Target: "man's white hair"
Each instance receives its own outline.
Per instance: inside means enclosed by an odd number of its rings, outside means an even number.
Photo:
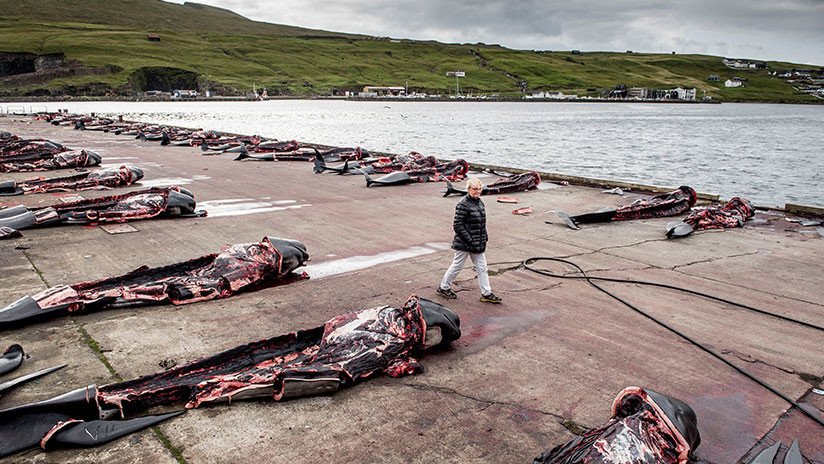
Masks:
[[[467,179],[466,186],[467,190],[471,188],[471,187],[482,188],[483,186],[481,180],[476,177],[470,177]]]

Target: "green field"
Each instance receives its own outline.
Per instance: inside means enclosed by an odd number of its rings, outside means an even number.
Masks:
[[[140,68],[155,67],[175,68],[197,73],[200,87],[224,94],[242,94],[254,87],[265,87],[270,95],[314,96],[347,90],[359,90],[368,85],[408,86],[410,90],[447,95],[454,92],[455,80],[445,76],[446,71],[464,70],[467,78],[461,79],[462,92],[513,97],[521,95],[519,81],[527,81],[527,91],[550,90],[572,94],[596,96],[618,84],[666,89],[676,87],[698,88],[699,99],[705,95],[721,101],[814,102],[822,101],[798,92],[782,80],[768,75],[767,70],[730,70],[716,56],[594,52],[588,53],[518,51],[484,44],[445,44],[434,42],[393,40],[255,22],[226,10],[189,3],[181,5],[154,0],[72,0],[27,0],[12,2],[3,0],[0,12],[0,52],[63,53],[70,67],[52,75],[0,78],[0,96],[44,95],[131,95],[147,89],[130,75]],[[749,79],[745,88],[726,89],[722,82],[734,75]],[[811,65],[769,62],[770,69],[786,69]],[[161,42],[147,41],[147,33],[160,35]],[[718,74],[721,82],[707,82],[709,74]]]

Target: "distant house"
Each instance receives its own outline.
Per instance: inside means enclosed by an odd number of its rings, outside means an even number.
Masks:
[[[753,69],[762,69],[767,68],[767,63],[762,61],[754,61],[750,60],[738,59],[723,58],[722,62],[727,66],[731,68],[738,69],[744,68]]]
[[[627,86],[624,84],[617,84],[615,88],[608,92],[607,97],[608,98],[623,99],[627,98],[628,94]]]
[[[627,90],[627,98],[636,99],[647,99],[651,98],[650,93],[651,89],[640,87],[632,87]]]
[[[820,85],[807,85],[802,88],[798,89],[802,92],[814,96],[820,97],[824,97],[824,88]]]
[[[581,55],[581,51],[579,50],[573,50],[570,52],[574,55]]]
[[[677,100],[692,101],[696,100],[697,90],[694,88],[690,89],[686,89],[679,87],[675,89],[664,90],[641,87],[631,87],[626,90],[626,98],[640,100]]]
[[[177,99],[196,98],[198,95],[198,90],[172,90],[172,98]]]
[[[679,87],[673,90],[677,93],[677,97],[679,100],[692,101],[696,101],[696,89],[694,88],[690,89],[686,89]]]
[[[146,38],[147,38],[148,41],[155,42],[159,42],[162,40],[161,39],[160,35],[154,34],[147,34]]]
[[[733,78],[726,81],[725,82],[725,87],[730,88],[732,88],[743,87],[744,83],[743,81],[737,78]]]
[[[747,68],[749,67],[748,63],[742,60],[737,59],[733,59],[725,58],[722,61],[727,67],[734,68],[734,69]]]
[[[708,81],[714,82],[718,82],[720,81],[720,77],[718,75],[714,74],[710,74],[707,78]]]
[[[565,95],[563,92],[541,91],[539,92],[532,92],[531,94],[523,96],[526,99],[573,99],[578,97],[574,95]]]
[[[384,86],[367,86],[363,88],[363,93],[372,96],[399,96],[405,94],[405,87],[401,87],[395,86],[396,87]]]

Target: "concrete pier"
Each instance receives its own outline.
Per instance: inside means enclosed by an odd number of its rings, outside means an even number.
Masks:
[[[789,222],[781,212],[760,212],[741,229],[697,233],[679,241],[664,238],[666,218],[585,226],[574,232],[547,211],[585,212],[631,202],[642,194],[609,195],[596,188],[546,183],[538,191],[515,194],[520,204],[503,204],[485,196],[490,242],[487,252],[493,289],[504,300],[502,305],[483,304],[469,265],[458,278],[458,299],[445,302],[461,316],[463,336],[450,348],[423,356],[424,374],[396,379],[375,377],[334,395],[282,402],[256,401],[201,407],[163,424],[94,449],[46,452],[34,450],[8,458],[4,462],[73,463],[99,462],[116,463],[525,463],[586,429],[607,422],[613,397],[626,386],[646,387],[686,401],[697,412],[702,441],[694,455],[703,463],[743,463],[772,442],[797,439],[810,462],[824,462],[824,429],[773,394],[696,347],[580,280],[548,278],[517,267],[522,260],[536,256],[564,257],[583,267],[590,275],[652,281],[690,288],[824,327],[824,242],[822,229]],[[0,128],[27,138],[40,137],[99,152],[107,165],[136,164],[146,172],[142,185],[178,184],[194,192],[199,205],[211,211],[207,218],[131,222],[132,232],[111,234],[99,227],[72,226],[25,230],[22,238],[0,242],[0,306],[52,286],[122,274],[144,265],[158,266],[217,252],[223,244],[259,241],[264,235],[301,239],[309,249],[311,279],[203,303],[112,310],[59,319],[0,334],[0,350],[19,342],[30,356],[14,376],[65,362],[70,366],[0,397],[0,409],[39,400],[95,382],[100,385],[148,374],[251,341],[321,324],[342,312],[384,304],[399,305],[411,294],[439,300],[434,289],[451,260],[452,219],[457,197],[442,198],[440,183],[366,188],[363,177],[312,173],[311,162],[233,162],[234,155],[204,156],[197,147],[166,147],[108,133],[76,131],[21,117],[0,117]],[[824,396],[815,393],[824,376],[824,332],[673,290],[606,282],[604,287],[670,325],[799,402],[824,410]],[[52,204],[64,193],[0,198],[0,206]],[[2,174],[1,179],[66,176],[68,171]],[[512,215],[512,209],[532,205],[534,215]],[[556,273],[572,273],[572,268],[541,264]],[[86,199],[110,192],[79,192]]]

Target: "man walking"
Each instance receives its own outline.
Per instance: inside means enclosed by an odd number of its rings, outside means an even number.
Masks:
[[[480,198],[483,190],[483,185],[479,179],[474,177],[467,180],[467,189],[468,193],[457,205],[453,225],[455,235],[452,245],[454,252],[453,262],[445,273],[437,291],[442,296],[449,299],[457,298],[456,294],[451,288],[452,283],[463,268],[467,258],[471,259],[477,273],[477,277],[481,292],[480,302],[501,303],[502,300],[493,293],[490,285],[486,259],[484,254],[488,238],[486,227],[486,217],[484,205]]]

